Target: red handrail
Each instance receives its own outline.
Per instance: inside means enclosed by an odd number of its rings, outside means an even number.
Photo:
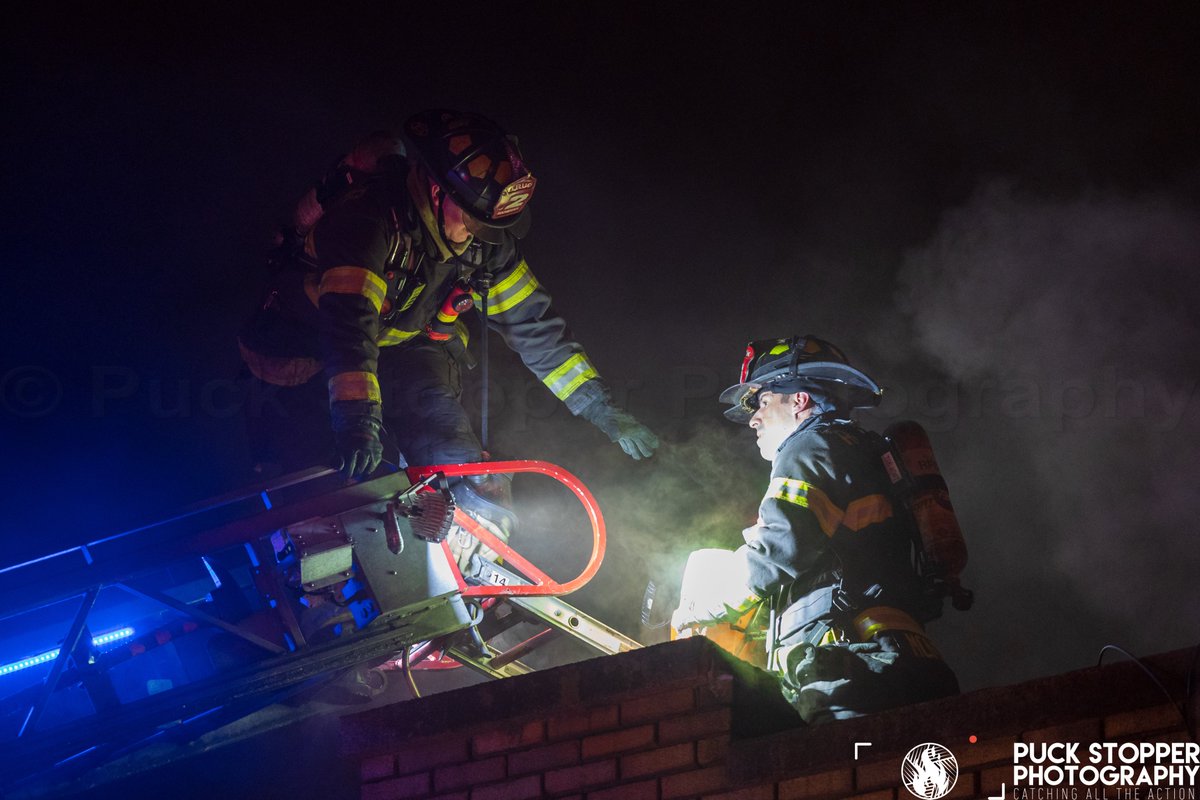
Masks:
[[[564,583],[555,581],[460,509],[455,508],[455,521],[524,575],[533,583],[508,586],[503,585],[467,586],[447,542],[442,542],[442,548],[451,566],[462,595],[470,597],[514,596],[555,596],[569,594],[587,584],[596,574],[602,562],[606,546],[606,534],[604,521],[595,498],[579,479],[561,467],[544,461],[518,460],[412,467],[405,471],[413,483],[439,473],[448,477],[505,473],[539,473],[554,478],[573,492],[583,505],[592,526],[592,550],[587,565],[577,577]]]

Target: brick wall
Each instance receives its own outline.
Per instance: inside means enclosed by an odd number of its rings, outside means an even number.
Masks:
[[[1003,782],[1011,799],[1013,742],[1185,741],[1180,713],[1133,663],[1114,664],[813,728],[804,728],[781,698],[774,680],[729,657],[703,639],[690,639],[371,710],[342,720],[343,753],[359,765],[362,799],[437,798],[464,800],[517,800],[544,797],[596,800],[666,800],[699,797],[726,800],[820,800],[826,798],[897,800],[913,796],[901,785],[900,762],[908,749],[931,740],[949,747],[957,758],[961,773],[950,798],[997,796]],[[1168,687],[1182,687],[1192,653],[1181,651],[1152,659]]]

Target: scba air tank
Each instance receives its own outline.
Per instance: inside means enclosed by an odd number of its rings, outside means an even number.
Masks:
[[[957,608],[970,605],[970,593],[960,588],[959,577],[968,561],[966,544],[950,498],[948,488],[937,462],[928,434],[920,424],[914,421],[900,421],[891,426],[884,432],[907,475],[907,501],[918,531],[926,567],[933,576],[945,582]],[[885,464],[894,483],[900,478],[894,464],[888,465],[885,455]]]

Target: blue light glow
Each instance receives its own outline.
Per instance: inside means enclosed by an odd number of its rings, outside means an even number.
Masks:
[[[31,667],[46,663],[58,657],[61,649],[57,648],[52,650],[11,663],[0,666],[0,677]],[[134,633],[134,629],[130,627],[125,627],[93,637],[92,642],[93,647],[99,647],[113,642],[132,637]]]
[[[222,584],[215,571],[207,558],[202,556],[201,560],[207,571],[214,583],[215,588],[221,588]]]
[[[134,629],[130,627],[124,627],[92,638],[92,645],[98,647],[119,640],[132,637],[134,633]]]
[[[0,666],[0,676],[5,675],[50,661],[58,656],[60,650],[56,649],[51,651],[19,661]]]

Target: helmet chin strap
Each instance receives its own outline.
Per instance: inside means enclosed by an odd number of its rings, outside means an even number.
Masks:
[[[450,260],[457,260],[457,255],[454,251],[454,244],[451,240],[445,228],[445,192],[439,188],[437,199],[437,213],[436,217],[438,229],[437,234],[446,245],[451,255]]]
[[[438,234],[446,244],[453,255],[453,244],[445,228],[445,192],[439,188],[437,199],[437,216]]]
[[[430,257],[440,262],[452,262],[463,268],[471,266],[460,258],[461,254],[455,250],[465,251],[470,242],[456,245],[449,240],[445,230],[444,191],[420,165],[413,165],[408,174],[407,183],[408,193],[424,236],[424,248]],[[438,195],[435,203],[434,187],[437,187]]]
[[[489,346],[488,303],[493,275],[486,267],[478,269],[454,251],[454,243],[450,240],[445,228],[445,191],[439,188],[437,204],[437,217],[438,233],[446,244],[450,254],[450,260],[460,268],[460,274],[471,275],[471,282],[480,299],[479,307],[481,336],[481,420],[480,445],[486,459],[489,446],[489,382]]]
[[[477,271],[477,266],[471,263],[462,257],[462,253],[456,252],[456,243],[451,240],[445,229],[445,191],[439,188],[439,194],[437,202],[437,213],[436,218],[438,229],[437,233],[445,244],[450,255],[447,260],[457,265],[462,273],[469,275]],[[466,252],[465,245],[462,252]]]

